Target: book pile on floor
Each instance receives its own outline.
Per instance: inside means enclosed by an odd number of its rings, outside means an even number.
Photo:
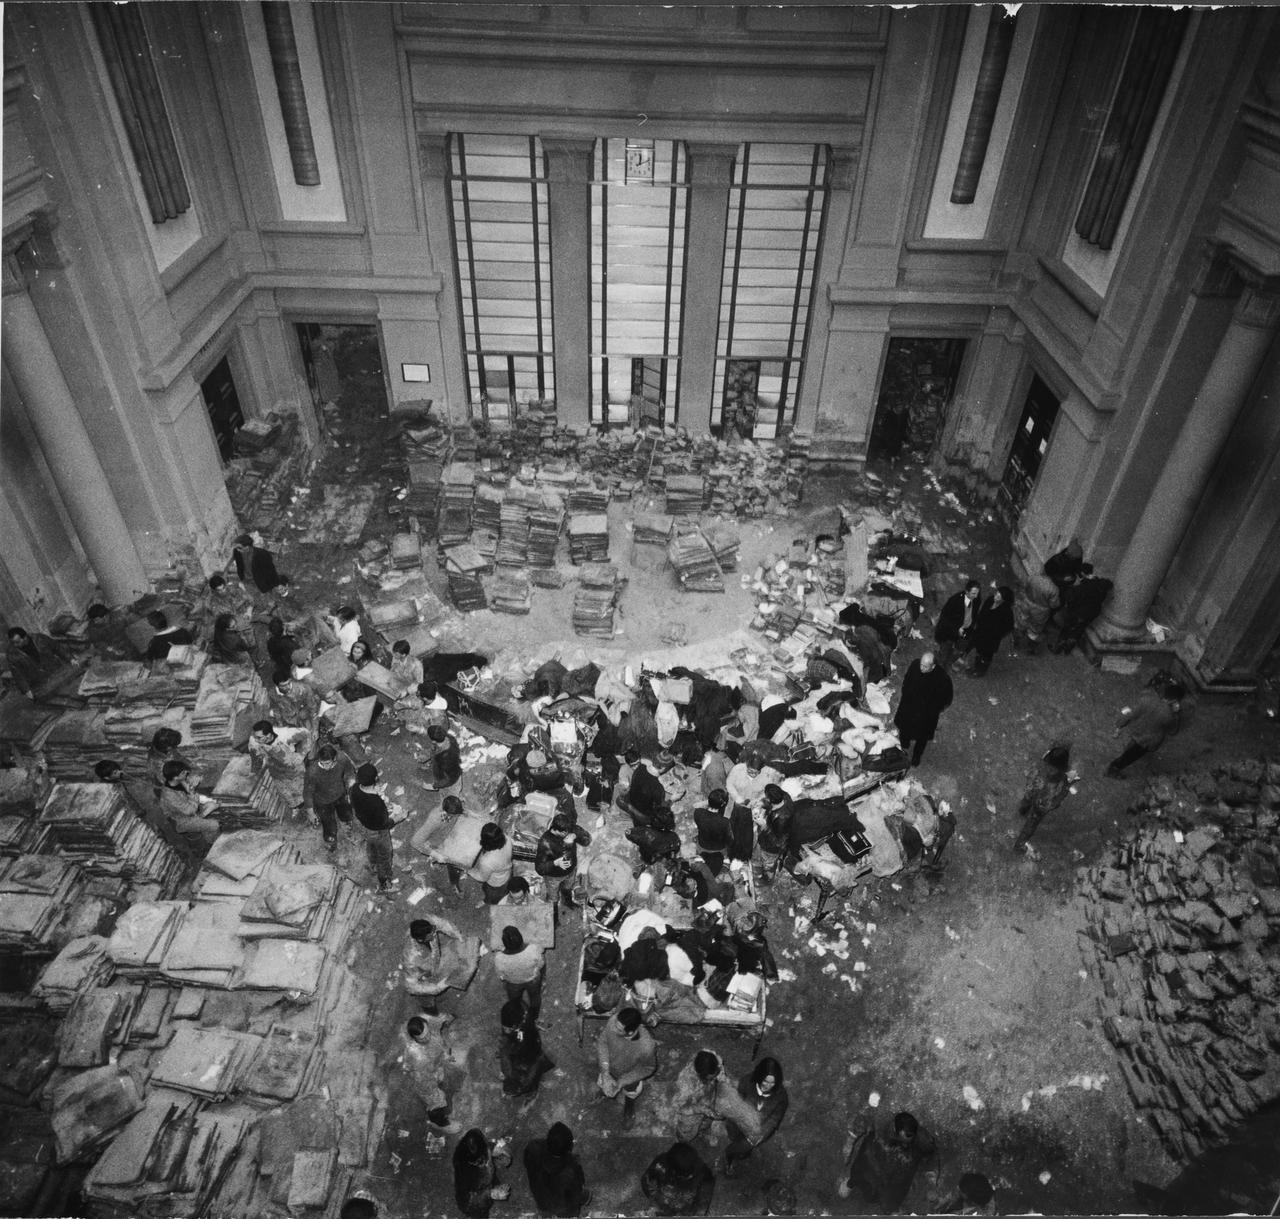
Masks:
[[[608,487],[593,479],[589,480],[579,478],[573,485],[569,492],[567,506],[570,514],[598,514],[606,512],[610,496]]]
[[[265,767],[255,771],[252,757],[236,753],[228,760],[213,788],[212,797],[215,802],[214,814],[222,831],[242,829],[263,829],[285,820],[290,810],[278,788]]]
[[[502,509],[505,499],[504,488],[485,479],[476,487],[472,515],[473,526],[476,531],[499,532]]]
[[[95,659],[84,672],[79,687],[80,696],[92,703],[112,703],[121,688],[140,683],[147,677],[148,667],[137,661],[118,661],[102,659]]]
[[[480,576],[489,566],[482,556],[469,543],[450,547],[444,551],[446,577],[451,597],[456,607],[465,612],[487,608],[487,602]]]
[[[420,621],[420,611],[416,601],[403,595],[397,596],[393,595],[376,602],[369,603],[367,607],[367,615],[370,626],[386,638],[395,639],[406,629]]]
[[[723,521],[715,521],[703,527],[702,532],[712,551],[716,561],[722,572],[730,572],[736,570],[740,543],[740,536],[735,526]]]
[[[107,950],[118,976],[134,981],[158,978],[161,965],[183,920],[189,904],[185,901],[137,901],[121,914],[108,941]]]
[[[532,608],[532,589],[530,581],[525,574],[513,572],[502,572],[495,578],[491,590],[491,604],[495,611],[513,614],[528,614]]]
[[[669,540],[675,523],[674,517],[665,513],[649,512],[640,512],[635,516],[633,538],[637,544],[665,546]]]
[[[674,475],[666,479],[665,498],[666,512],[672,516],[697,515],[702,512],[704,494],[702,477],[698,475]]]
[[[418,570],[421,565],[421,540],[416,530],[396,533],[392,540],[389,553],[392,566],[397,570]]]
[[[529,514],[529,564],[535,567],[549,567],[554,565],[555,553],[564,519],[563,501],[559,494],[548,488],[538,490],[536,501],[531,504]]]
[[[575,634],[612,639],[614,632],[614,612],[619,589],[616,568],[609,564],[594,563],[584,565],[579,572],[579,586],[575,594],[572,612],[572,623]]]
[[[412,460],[408,466],[408,484],[403,502],[404,511],[416,518],[423,530],[435,533],[443,466],[438,460]]]
[[[229,755],[235,746],[248,738],[250,724],[266,710],[267,700],[260,680],[254,670],[248,666],[211,664],[205,670],[190,721],[190,735],[183,738],[210,760],[217,754]]]
[[[441,545],[448,546],[464,541],[469,537],[472,525],[472,510],[476,480],[476,466],[469,462],[454,460],[445,467],[442,477],[440,513],[438,536]]]
[[[571,516],[568,523],[569,559],[574,565],[607,561],[609,540],[608,517],[602,513]]]
[[[123,983],[114,983],[110,986],[84,992],[74,1000],[59,1030],[58,1063],[62,1068],[89,1068],[105,1065],[113,1045],[122,1044],[127,1038],[142,995],[142,988]]]
[[[32,851],[42,832],[37,819],[38,810],[43,807],[49,785],[47,774],[40,766],[32,765],[0,768],[0,857],[18,855]],[[0,858],[0,873],[5,865]]]
[[[90,707],[77,710],[66,710],[49,725],[42,737],[40,746],[50,773],[57,778],[77,780],[90,780],[94,778],[93,765],[100,760],[117,755],[114,743],[110,744],[105,728],[109,711],[99,707]]]
[[[35,951],[56,947],[65,917],[78,902],[85,889],[83,873],[77,864],[53,856],[24,854],[8,860],[0,860],[0,949]]]
[[[724,592],[724,580],[712,549],[700,531],[694,530],[675,536],[668,545],[668,557],[677,574],[681,588],[686,591],[707,592]]]
[[[109,981],[114,969],[107,953],[107,940],[100,935],[87,935],[70,940],[43,970],[32,989],[32,994],[41,999],[52,1012],[59,1013],[67,1011],[79,996]]]
[[[477,455],[478,441],[478,436],[470,421],[453,425],[451,432],[452,455],[455,461],[469,463],[474,463]]]
[[[179,856],[127,806],[120,787],[112,784],[59,782],[54,785],[39,819],[45,830],[40,849],[77,860],[91,874],[155,883],[166,893],[178,884],[183,868]]]
[[[233,1177],[232,1170],[247,1159],[246,1146],[253,1116],[250,1110],[200,1109],[200,1097],[173,1087],[151,1087],[144,1106],[128,1116],[127,1124],[114,1135],[113,1141],[86,1176],[82,1190],[93,1219],[163,1219],[168,1216],[226,1213],[214,1200]]]
[[[529,561],[529,514],[532,495],[529,489],[516,481],[509,485],[504,494],[500,512],[499,525],[500,540],[495,555],[496,565],[510,567],[524,567]]]

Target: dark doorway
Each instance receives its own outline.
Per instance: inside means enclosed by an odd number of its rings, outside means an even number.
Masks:
[[[244,418],[227,356],[223,356],[201,383],[201,389],[212,423],[215,439],[222,460],[225,464],[232,457],[236,432],[244,424]]]
[[[1043,461],[1061,401],[1038,376],[1034,375],[1024,406],[1001,483],[999,501],[1011,524],[1015,522],[1028,501]]]
[[[386,391],[377,326],[373,324],[325,323],[295,323],[302,359],[313,402],[317,409],[338,408],[345,413],[375,409],[375,413],[386,414]]]
[[[932,337],[890,337],[867,457],[896,458],[904,453],[926,455],[933,449],[941,432],[956,386],[967,345],[967,339]]]

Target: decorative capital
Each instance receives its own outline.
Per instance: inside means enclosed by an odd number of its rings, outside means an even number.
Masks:
[[[831,146],[828,167],[827,184],[830,190],[854,190],[861,153],[861,145],[853,146]]]
[[[418,136],[418,147],[420,170],[424,176],[444,179],[448,176],[449,164],[448,136],[440,133],[421,132]]]
[[[26,291],[27,287],[25,273],[19,263],[16,250],[6,250],[2,258],[3,274],[3,293],[5,297]]]
[[[1234,322],[1252,328],[1264,330],[1274,330],[1280,323],[1280,296],[1271,285],[1247,283],[1234,309]]]

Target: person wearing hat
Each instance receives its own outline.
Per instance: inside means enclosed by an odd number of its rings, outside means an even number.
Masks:
[[[662,830],[674,830],[674,817],[668,805],[667,794],[661,780],[659,767],[651,759],[641,757],[635,750],[629,750],[624,758],[633,769],[626,796],[619,799],[619,807],[630,815],[634,824]]]
[[[390,832],[394,822],[387,804],[377,789],[379,777],[377,768],[372,763],[364,763],[356,771],[356,786],[351,790],[350,800],[354,817],[364,836],[369,864],[376,877],[379,893],[396,892],[401,883],[393,874],[393,844]]]
[[[549,882],[558,884],[558,899],[571,908],[577,905],[572,895],[578,869],[578,845],[590,846],[591,835],[577,826],[575,818],[564,812],[558,812],[553,817],[549,827],[538,839],[535,857],[535,872]]]
[[[641,1176],[640,1185],[646,1197],[655,1205],[657,1215],[663,1216],[707,1214],[714,1191],[714,1174],[692,1146],[683,1141],[678,1141],[654,1158]]]
[[[1068,770],[1070,763],[1070,750],[1068,744],[1053,744],[1042,756],[1038,764],[1029,770],[1025,789],[1018,806],[1018,815],[1023,818],[1022,827],[1013,844],[1014,850],[1023,849],[1045,816],[1061,805],[1069,788]]]

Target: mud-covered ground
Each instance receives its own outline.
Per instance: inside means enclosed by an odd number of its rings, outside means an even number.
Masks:
[[[835,1193],[846,1136],[872,1118],[909,1108],[936,1134],[941,1150],[940,1191],[950,1197],[960,1172],[983,1171],[995,1182],[1000,1212],[1099,1213],[1144,1209],[1131,1182],[1171,1183],[1179,1171],[1135,1113],[1096,1017],[1097,986],[1078,953],[1074,876],[1126,828],[1126,808],[1147,776],[1275,750],[1275,729],[1231,705],[1205,705],[1183,733],[1117,783],[1101,773],[1119,747],[1110,724],[1150,674],[1106,675],[1078,654],[1026,656],[1006,648],[983,679],[956,677],[957,696],[917,774],[937,796],[949,799],[960,820],[942,879],[893,878],[843,901],[816,936],[802,921],[814,895],[785,878],[761,892],[772,944],[787,978],[769,991],[769,1025],[759,1050],[782,1061],[792,1105],[781,1130],[734,1179],[718,1179],[712,1213],[762,1213],[765,1181],[782,1177],[796,1190],[799,1213],[853,1213],[858,1206]],[[518,1158],[523,1144],[559,1119],[573,1128],[598,1213],[640,1213],[647,1207],[637,1181],[648,1161],[673,1140],[664,1098],[680,1066],[703,1044],[720,1052],[735,1078],[751,1064],[752,1038],[730,1032],[660,1027],[661,1068],[640,1102],[635,1126],[624,1131],[618,1104],[595,1100],[594,1023],[581,1043],[571,1001],[581,933],[570,923],[548,957],[544,1040],[559,1068],[525,1111],[502,1095],[495,1051],[501,989],[486,962],[466,995],[450,992],[453,1040],[468,1076],[454,1103],[456,1121],[513,1141],[512,1198],[495,1206],[495,1216],[533,1209]],[[456,901],[436,869],[401,845],[396,861],[406,884],[393,900],[371,901],[351,956],[376,998],[367,1037],[386,1057],[392,1110],[370,1183],[392,1217],[455,1213],[449,1157],[423,1150],[423,1109],[402,1085],[394,1060],[397,1034],[413,1008],[397,986],[396,969],[409,917],[441,911],[475,932],[488,923],[474,884]],[[534,590],[534,612],[523,618],[484,612],[452,619],[442,632],[442,646],[486,652],[500,672],[514,674],[555,650],[571,666],[587,656],[622,655],[637,660],[664,645],[679,622],[690,642],[713,641],[748,624],[754,603],[735,575],[723,596],[683,594],[660,564],[631,565],[626,506],[611,505],[611,558],[629,578],[613,646],[573,638],[569,625],[572,590]],[[986,582],[1007,576],[1007,539],[980,509],[969,511],[918,466],[860,477],[810,480],[801,509],[784,519],[742,523],[742,570],[834,526],[836,502],[869,509],[922,533],[937,558],[920,627],[927,637],[939,601],[971,573]],[[350,547],[302,541],[318,498],[377,489],[364,538],[391,534],[383,497],[401,471],[389,424],[363,392],[353,391],[330,417],[333,436],[303,496],[269,535],[306,599],[328,607],[362,588]],[[1040,827],[1030,855],[1011,850],[1016,808],[1026,769],[1053,739],[1070,740],[1080,782],[1063,807]],[[414,816],[397,836],[403,844],[437,799],[418,788],[412,736],[390,724],[375,729],[369,747]],[[339,862],[367,884],[361,846],[345,837]],[[912,636],[894,658],[899,675],[927,641]],[[909,1206],[928,1207],[929,1184],[919,1180]],[[431,891],[412,908],[406,897],[422,883]],[[485,768],[473,765],[466,777],[466,797]],[[702,1147],[711,1162],[724,1147]]]

